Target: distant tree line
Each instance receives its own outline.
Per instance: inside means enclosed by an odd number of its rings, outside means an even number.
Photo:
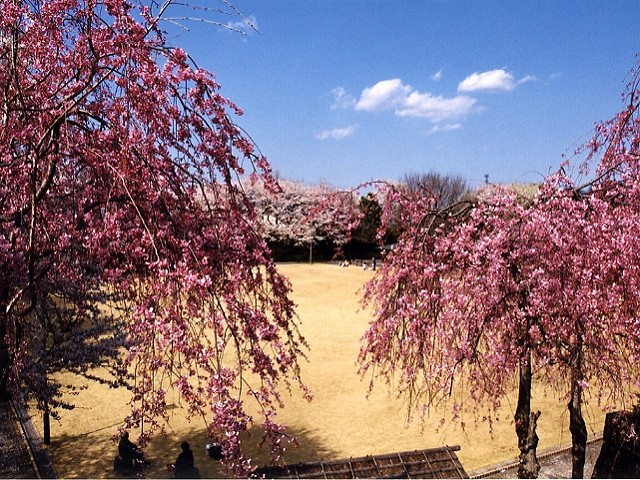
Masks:
[[[361,196],[353,191],[343,191],[323,183],[315,185],[302,182],[280,179],[275,190],[270,190],[261,184],[248,182],[245,189],[254,206],[261,221],[261,233],[269,245],[276,260],[285,261],[325,261],[345,258],[349,259],[366,258],[380,255],[380,244],[394,244],[400,234],[400,223],[397,219],[389,221],[384,232],[378,232],[382,223],[383,207],[377,195],[373,191]],[[459,175],[444,175],[433,171],[425,174],[407,173],[396,187],[409,199],[427,198],[434,208],[449,206],[470,192],[465,180]]]

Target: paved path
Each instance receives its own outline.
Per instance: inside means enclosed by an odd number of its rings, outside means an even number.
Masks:
[[[572,464],[570,447],[565,447],[560,449],[538,452],[539,462],[541,466],[539,473],[538,478],[571,478]],[[491,478],[496,479],[517,478],[517,465],[514,458],[514,462],[507,462],[489,467],[483,468],[475,471],[469,472],[470,478]],[[600,436],[590,438],[587,444],[584,473],[584,478],[591,478],[595,463],[599,455],[602,444],[602,440]]]
[[[39,476],[34,463],[25,442],[19,425],[9,402],[0,402],[0,478],[38,478]]]

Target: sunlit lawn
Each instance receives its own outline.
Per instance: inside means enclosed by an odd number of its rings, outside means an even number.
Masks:
[[[460,445],[459,458],[467,471],[512,458],[517,454],[515,433],[511,419],[514,405],[507,402],[491,434],[486,423],[474,420],[472,415],[466,413],[466,433],[449,420],[440,428],[440,419],[447,416],[447,409],[431,412],[423,426],[417,420],[407,426],[405,403],[389,394],[381,383],[367,399],[368,379],[361,379],[357,372],[356,360],[361,336],[366,329],[369,317],[360,307],[357,292],[373,273],[357,267],[339,268],[334,265],[281,264],[280,271],[291,279],[294,288],[293,297],[298,306],[302,332],[310,344],[309,361],[303,365],[304,377],[314,396],[313,402],[307,403],[295,389],[292,396],[285,395],[287,406],[279,418],[290,427],[290,434],[298,438],[301,447],[288,449],[285,460],[289,463],[333,459],[396,452],[447,445]],[[61,423],[52,422],[52,442],[49,451],[59,477],[112,477],[116,444],[110,440],[126,412],[127,392],[92,384],[72,400],[77,406],[75,410],[62,412]],[[226,476],[216,462],[205,455],[206,431],[203,421],[185,422],[179,409],[175,408],[169,436],[155,438],[147,452],[153,462],[147,471],[147,477],[165,478],[170,476],[165,465],[175,460],[182,440],[190,441],[203,477]],[[538,426],[540,449],[568,443],[570,439],[565,402],[537,392],[533,407],[542,411]],[[243,440],[256,465],[268,462],[269,455],[258,447],[259,434]],[[589,409],[587,413],[589,434],[602,430],[604,414]],[[35,418],[38,429],[42,422]]]

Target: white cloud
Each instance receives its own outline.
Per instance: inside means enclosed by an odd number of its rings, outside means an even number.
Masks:
[[[330,92],[334,98],[334,102],[330,109],[347,108],[353,107],[356,103],[356,99],[350,94],[341,86],[333,89]]]
[[[504,69],[497,69],[479,73],[475,72],[464,79],[458,86],[458,92],[464,92],[487,91],[511,91],[521,84],[537,80],[536,76],[528,75],[517,81],[516,81],[514,75]]]
[[[454,123],[456,124],[434,125],[428,132],[429,136],[430,135],[442,132],[445,132],[457,130],[462,128],[462,125],[458,123]]]
[[[226,28],[230,30],[240,32],[244,34],[248,34],[252,32],[259,31],[258,21],[254,14],[249,16],[242,19],[244,20],[233,22],[229,22],[223,25]]]
[[[529,82],[534,81],[538,81],[538,78],[532,75],[528,75],[524,77],[516,82],[516,85],[520,85]]]
[[[447,98],[440,96],[435,96],[428,92],[419,92],[409,85],[405,85],[400,79],[392,79],[379,82],[372,87],[365,88],[355,106],[355,110],[362,110],[371,112],[393,109],[398,116],[426,118],[433,122],[462,117],[470,113],[476,103],[476,99],[463,95]]]
[[[385,110],[393,107],[403,102],[413,89],[408,85],[404,85],[400,79],[393,79],[389,80],[384,80],[379,82],[372,87],[365,88],[362,92],[360,98],[355,106],[355,110],[362,110],[372,112]]]
[[[434,96],[429,93],[421,93],[417,91],[413,91],[402,103],[396,110],[396,114],[400,116],[417,117],[426,118],[434,122],[465,116],[471,111],[476,102],[476,99],[462,95],[450,98],[445,98],[441,96]]]
[[[340,140],[355,134],[357,127],[356,123],[343,128],[339,128],[328,130],[324,130],[314,135],[315,138],[319,140],[325,140],[329,139]]]
[[[503,69],[497,69],[480,73],[476,72],[464,79],[458,86],[458,91],[463,92],[471,92],[483,90],[498,90],[511,91],[516,87],[514,76]]]
[[[433,79],[431,80],[437,81],[441,80],[443,73],[444,67],[443,67],[430,77]]]

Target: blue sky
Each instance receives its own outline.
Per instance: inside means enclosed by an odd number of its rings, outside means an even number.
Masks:
[[[640,51],[640,4],[636,1],[516,1],[232,0],[233,5],[254,23],[260,34],[247,29],[238,15],[211,14],[210,18],[249,31],[246,36],[200,22],[189,23],[190,32],[170,28],[171,43],[183,47],[204,67],[215,73],[224,94],[246,112],[238,119],[283,178],[311,182],[325,181],[337,187],[350,187],[372,179],[399,180],[405,173],[430,171],[462,175],[473,186],[483,183],[485,173],[491,182],[538,182],[591,136],[594,123],[611,117],[623,107],[621,95]]]

